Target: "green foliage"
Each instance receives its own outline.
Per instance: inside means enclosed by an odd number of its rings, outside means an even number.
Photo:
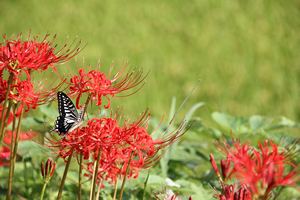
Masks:
[[[89,45],[78,56],[78,67],[82,66],[81,61],[84,56],[86,67],[90,62],[94,70],[99,56],[101,54],[101,71],[107,73],[111,65],[111,60],[115,61],[113,74],[121,65],[123,58],[130,59],[132,65],[147,71],[151,69],[151,73],[147,78],[147,83],[142,90],[135,94],[135,98],[113,99],[112,105],[124,106],[125,113],[130,113],[133,106],[139,113],[149,105],[154,116],[159,117],[168,112],[171,97],[176,95],[178,102],[182,102],[198,79],[203,79],[178,116],[182,118],[193,104],[200,101],[209,102],[215,109],[236,115],[249,116],[255,114],[269,116],[283,115],[293,120],[300,121],[300,111],[299,78],[299,32],[300,34],[298,1],[263,1],[255,2],[234,0],[230,1],[205,1],[201,0],[183,1],[163,1],[139,2],[132,0],[122,2],[104,1],[83,2],[78,0],[54,1],[43,2],[38,0],[22,1],[2,0],[0,6],[0,17],[3,21],[0,25],[0,33],[9,36],[23,32],[23,38],[27,38],[30,29],[35,37],[39,32],[42,39],[46,33],[57,34],[56,42],[60,48],[68,35],[68,45],[77,36]],[[76,70],[75,61],[71,61],[67,64],[73,74]],[[65,65],[56,67],[61,74],[66,74]]]
[[[188,125],[193,122],[193,124],[179,142],[171,147],[165,155],[160,164],[151,168],[148,177],[148,171],[141,171],[138,178],[130,180],[126,184],[123,199],[141,199],[144,194],[144,199],[148,199],[154,196],[152,192],[163,192],[164,188],[172,189],[174,193],[179,192],[179,197],[183,199],[193,196],[193,199],[213,199],[214,192],[211,187],[219,188],[217,178],[211,166],[209,159],[209,153],[213,153],[218,164],[222,156],[213,144],[215,140],[222,138],[226,138],[230,140],[231,136],[241,138],[242,141],[249,141],[256,147],[257,141],[269,138],[276,142],[283,141],[287,144],[291,143],[296,137],[290,132],[298,130],[299,124],[283,116],[271,117],[253,115],[249,117],[239,116],[213,111],[209,105],[205,103],[196,103],[187,114]],[[17,164],[15,170],[15,177],[13,187],[13,192],[26,198],[38,198],[42,185],[42,181],[40,169],[40,163],[48,158],[33,141],[21,141],[19,144],[18,153],[21,157],[17,160]],[[63,194],[63,199],[68,199],[77,198],[78,164],[74,159],[71,164]],[[46,190],[45,199],[50,198],[54,198],[57,194],[59,185],[65,166],[65,161],[58,159],[54,175],[50,181]],[[41,107],[40,114],[37,118],[35,115],[29,114],[26,120],[26,128],[34,128],[34,123],[28,123],[35,121],[36,127],[44,123],[38,120],[38,118],[54,111],[47,107]],[[295,198],[300,197],[300,192],[295,189],[289,187],[281,188],[281,194],[278,199],[284,199],[292,196]],[[101,192],[101,199],[112,199],[114,189],[109,184],[105,183],[105,187]],[[0,188],[6,188],[7,181],[8,167],[2,167],[0,173]],[[211,118],[205,118],[193,117],[198,109],[204,106],[208,108]],[[88,196],[91,184],[91,182],[87,177],[83,177],[82,196]],[[157,119],[152,118],[149,124],[149,129],[156,129],[159,123]],[[158,131],[160,134],[164,131],[168,124],[162,124]],[[170,112],[174,114],[175,106],[175,98]],[[1,189],[0,196],[6,194],[5,190]],[[24,187],[25,177],[27,180],[27,188]],[[174,122],[171,128],[176,127],[178,123]],[[26,162],[26,170],[22,163]],[[49,117],[41,117],[45,120]],[[146,188],[144,182],[147,181]],[[27,177],[23,176],[26,172]],[[120,182],[118,188],[120,188]]]

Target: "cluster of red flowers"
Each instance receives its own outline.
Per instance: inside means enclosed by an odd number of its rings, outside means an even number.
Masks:
[[[35,82],[33,79],[33,72],[41,72],[46,70],[50,65],[56,73],[55,65],[62,64],[70,60],[81,51],[79,47],[81,41],[71,49],[75,41],[68,47],[65,43],[62,48],[57,51],[54,42],[56,35],[53,38],[51,42],[46,41],[49,35],[48,33],[40,43],[38,40],[40,35],[38,35],[31,40],[31,31],[27,40],[23,42],[22,33],[17,35],[17,39],[12,38],[8,39],[4,34],[4,42],[0,44],[0,106],[3,112],[2,112],[0,120],[0,150],[8,152],[6,139],[9,134],[11,138],[15,138],[14,142],[11,142],[12,154],[13,154],[10,158],[10,166],[7,198],[10,198],[12,184],[13,172],[19,139],[22,139],[23,135],[20,129],[24,111],[28,112],[31,109],[36,109],[38,105],[49,103],[65,81],[66,80],[60,79],[60,83],[56,86],[52,83],[48,83],[47,79],[42,81]],[[15,122],[17,117],[19,118],[18,123],[18,128],[15,134],[6,130],[12,107],[13,109],[13,119]],[[12,131],[16,128],[14,122],[13,124]]]
[[[134,71],[131,67],[125,72],[130,62],[124,62],[116,75],[110,78],[112,70],[111,68],[108,76],[97,70],[101,66],[99,61],[96,70],[90,70],[87,72],[83,69],[78,69],[78,75],[71,76],[69,80],[63,78],[57,73],[55,65],[66,63],[68,61],[80,52],[79,46],[81,41],[71,49],[75,41],[65,51],[66,43],[61,49],[56,52],[56,45],[52,46],[56,36],[56,34],[51,42],[47,42],[48,33],[42,41],[38,42],[39,35],[31,40],[31,33],[30,32],[27,41],[22,41],[22,34],[18,35],[16,40],[12,38],[8,39],[4,35],[4,43],[0,43],[0,105],[8,114],[13,105],[18,105],[18,110],[14,109],[14,118],[18,117],[22,120],[23,111],[28,111],[35,108],[39,105],[47,103],[51,101],[63,84],[66,85],[64,90],[69,90],[68,95],[72,98],[76,98],[76,107],[80,108],[79,104],[80,100],[85,93],[88,97],[86,103],[87,106],[90,100],[95,101],[97,106],[102,106],[102,97],[106,97],[109,103],[103,107],[106,109],[110,107],[110,99],[116,96],[121,92],[126,91],[140,85],[136,90],[127,96],[135,93],[143,86],[143,82],[147,75],[143,75],[143,70]],[[156,139],[152,139],[152,135],[147,134],[147,128],[150,117],[150,113],[148,108],[138,119],[131,123],[129,118],[124,119],[123,125],[121,125],[121,111],[117,110],[115,114],[110,117],[96,118],[87,121],[87,126],[77,128],[69,133],[66,137],[59,139],[54,135],[45,133],[43,141],[35,140],[41,145],[48,147],[55,153],[66,161],[73,156],[83,156],[84,162],[83,167],[90,173],[94,174],[98,172],[97,176],[99,180],[107,180],[110,184],[115,184],[117,179],[125,176],[129,178],[138,176],[140,170],[149,168],[156,164],[164,153],[167,147],[178,140],[186,132],[182,131],[186,124],[185,120],[180,124],[177,129],[169,133],[165,133]],[[42,81],[34,82],[32,73],[45,71],[50,65],[56,74],[60,82],[57,86]],[[2,113],[1,118],[1,130],[4,130],[4,128],[7,119]],[[99,169],[94,169],[95,162],[90,162],[93,160],[99,160]],[[4,133],[0,132],[0,146],[1,148]],[[128,167],[129,171],[125,172]]]
[[[234,148],[231,148],[225,139],[222,146],[216,141],[215,146],[226,156],[226,160],[221,160],[222,178],[219,172],[216,164],[212,155],[211,156],[211,162],[214,169],[219,178],[222,190],[222,194],[216,194],[217,197],[222,200],[229,200],[233,199],[246,200],[255,198],[260,199],[268,199],[272,194],[273,189],[280,186],[290,186],[299,187],[295,184],[300,178],[299,167],[295,166],[292,162],[299,152],[296,147],[300,140],[296,141],[284,148],[280,148],[270,140],[265,140],[263,145],[259,142],[259,149],[251,148],[248,142],[242,145],[238,139],[236,141],[232,139]],[[226,185],[227,182],[233,178],[237,178],[239,180],[239,184]],[[287,172],[288,167],[292,167],[293,169]],[[234,188],[240,188],[237,190]]]
[[[18,35],[16,40],[12,38],[8,39],[4,35],[4,43],[0,43],[0,106],[1,110],[0,141],[0,165],[4,165],[3,160],[9,160],[11,150],[7,147],[14,136],[11,131],[4,131],[6,127],[10,123],[25,110],[35,109],[39,105],[48,103],[64,83],[69,90],[69,96],[76,99],[76,107],[80,109],[79,102],[84,94],[88,95],[87,106],[90,99],[96,102],[96,106],[102,106],[102,97],[106,97],[109,103],[103,107],[106,109],[110,107],[110,99],[122,92],[133,88],[141,84],[148,75],[143,76],[143,69],[135,73],[135,69],[131,69],[122,77],[130,62],[123,63],[116,75],[111,78],[112,67],[108,76],[97,70],[101,66],[99,61],[96,69],[87,72],[83,69],[78,69],[78,75],[71,76],[69,81],[57,75],[61,82],[55,88],[52,83],[46,88],[47,81],[33,84],[32,72],[41,72],[51,66],[56,73],[55,65],[66,63],[81,51],[79,47],[81,41],[71,49],[75,41],[65,50],[66,44],[55,53],[57,45],[53,46],[56,34],[51,42],[46,41],[48,33],[42,41],[38,42],[38,36],[31,40],[31,33],[26,41],[22,41],[22,34]],[[147,128],[150,117],[150,112],[147,108],[136,121],[130,122],[130,118],[121,118],[122,111],[118,110],[109,117],[95,118],[88,120],[86,126],[75,129],[61,140],[52,134],[44,136],[42,141],[36,140],[40,145],[48,147],[60,157],[67,161],[72,155],[76,157],[83,156],[84,161],[83,166],[89,174],[85,175],[89,177],[97,172],[97,179],[105,180],[112,184],[116,183],[118,178],[137,178],[140,170],[148,169],[157,163],[165,152],[167,147],[178,140],[185,133],[184,128],[186,124],[185,120],[173,131],[168,133],[169,126],[159,138],[152,139],[153,134],[147,134]],[[234,147],[233,149],[225,140],[221,146],[217,141],[215,146],[226,156],[226,160],[221,160],[222,178],[212,155],[211,160],[214,169],[218,176],[222,191],[220,195],[216,193],[215,197],[224,200],[237,200],[266,199],[270,197],[274,188],[281,186],[292,186],[297,187],[296,181],[300,180],[299,168],[291,162],[299,152],[295,150],[300,140],[285,148],[280,148],[270,140],[265,140],[263,145],[259,141],[259,149],[249,147],[249,143],[241,144],[239,140],[232,140]],[[42,164],[42,175],[50,174],[46,179],[53,175],[55,164],[48,159],[45,171]],[[235,184],[226,185],[233,178],[237,178],[239,182]],[[13,105],[19,106],[16,112],[12,114],[10,110]],[[24,140],[30,137],[21,133],[20,139]],[[98,160],[99,168],[95,169],[96,160]],[[176,199],[178,195],[172,194],[171,199]],[[287,173],[287,167],[294,168]],[[138,89],[129,95],[133,94],[141,88],[143,83]],[[3,138],[5,145],[2,147]]]
[[[113,185],[118,178],[122,178],[125,174],[128,178],[132,177],[137,178],[140,170],[149,168],[156,164],[164,153],[166,148],[171,144],[177,141],[185,132],[182,131],[186,123],[184,121],[172,132],[153,140],[151,136],[147,132],[147,125],[150,118],[150,113],[148,109],[137,119],[131,123],[129,118],[125,119],[123,125],[120,124],[122,111],[118,110],[109,117],[95,118],[87,121],[87,126],[82,127],[70,132],[61,140],[52,135],[45,135],[46,143],[40,142],[40,144],[51,148],[51,151],[55,153],[67,161],[72,152],[75,157],[82,155],[85,162],[83,167],[92,174],[95,173],[95,163],[91,161],[90,156],[95,161],[100,155],[98,174],[98,180],[106,180]],[[78,75],[72,76],[68,83],[70,92],[67,94],[76,99],[76,108],[82,108],[79,104],[80,100],[85,92],[88,96],[88,100],[96,101],[97,107],[102,105],[102,97],[105,96],[108,100],[108,105],[104,106],[106,109],[110,107],[110,98],[123,91],[128,90],[142,83],[147,75],[142,76],[143,71],[139,70],[136,74],[130,68],[123,78],[120,77],[125,71],[129,62],[124,63],[116,75],[110,78],[112,67],[108,77],[104,74],[96,70],[92,70],[86,73],[84,69],[78,69]],[[129,164],[129,170],[126,175],[126,169]],[[100,61],[96,67],[100,69]],[[87,173],[86,176],[92,176]],[[112,84],[117,81],[118,79],[118,83]],[[143,85],[136,90],[140,89]],[[128,161],[133,157],[131,161]]]
[[[150,136],[147,132],[147,125],[150,118],[150,113],[147,109],[139,118],[132,123],[129,122],[129,119],[125,119],[124,124],[120,126],[120,115],[123,113],[117,110],[115,114],[109,118],[105,117],[99,119],[95,118],[92,119],[87,122],[87,126],[80,128],[68,134],[64,139],[60,140],[53,136],[45,136],[45,143],[40,145],[45,145],[50,148],[61,157],[65,159],[74,151],[77,156],[82,154],[85,161],[84,168],[93,175],[94,172],[94,162],[91,162],[90,155],[95,161],[100,156],[98,175],[98,179],[107,180],[112,184],[114,184],[118,178],[124,177],[128,163],[129,163],[129,170],[127,174],[128,178],[132,177],[137,178],[140,170],[147,169],[156,164],[164,153],[166,147],[175,142],[186,132],[182,131],[185,125],[185,120],[180,124],[177,129],[156,139],[152,139],[153,132]],[[133,158],[130,163],[129,161],[132,153]],[[85,175],[91,177],[91,175],[87,174]],[[98,155],[100,151],[102,153]]]
[[[12,100],[16,102],[21,102],[17,115],[18,116],[25,106],[27,107],[26,112],[31,108],[35,109],[39,105],[45,103],[57,93],[63,81],[55,87],[51,83],[51,87],[45,88],[45,82],[42,86],[38,85],[34,87],[31,76],[31,73],[35,71],[44,71],[50,66],[56,71],[55,65],[61,64],[67,62],[81,51],[78,47],[80,45],[81,41],[72,49],[70,49],[74,43],[74,41],[70,47],[65,50],[66,44],[61,49],[54,53],[56,46],[52,47],[56,36],[56,34],[51,42],[47,42],[46,40],[49,35],[48,33],[42,41],[43,42],[37,42],[39,35],[33,38],[35,39],[30,41],[31,33],[29,34],[29,38],[25,41],[22,40],[22,32],[15,41],[13,38],[9,39],[4,35],[4,43],[0,43],[0,103],[4,103],[5,96],[8,90],[8,100]],[[6,70],[9,75],[9,80],[5,80],[3,75]],[[22,80],[22,72],[25,72],[27,80]]]
[[[17,36],[17,40],[12,39],[7,39],[6,35],[4,35],[5,42],[0,44],[0,70],[1,72],[6,69],[10,72],[14,73],[16,77],[23,71],[27,74],[27,79],[30,80],[30,73],[33,71],[41,71],[45,70],[50,66],[56,71],[55,65],[61,64],[66,62],[71,59],[81,51],[78,47],[80,45],[81,41],[71,51],[70,47],[75,43],[73,42],[72,44],[67,50],[63,51],[66,46],[66,43],[58,52],[54,53],[56,46],[52,47],[54,41],[56,37],[56,34],[51,42],[47,42],[46,40],[49,35],[48,33],[42,41],[43,42],[37,42],[39,35],[35,36],[33,41],[30,39],[31,35],[30,31],[27,41],[22,41],[22,33]]]

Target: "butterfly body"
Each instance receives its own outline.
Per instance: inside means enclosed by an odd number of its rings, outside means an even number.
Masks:
[[[50,132],[55,131],[60,135],[65,135],[74,130],[78,127],[83,123],[84,119],[83,117],[85,108],[85,103],[83,106],[80,113],[78,114],[77,110],[70,98],[65,94],[64,93],[59,91],[57,94],[58,102],[58,107],[59,115],[55,123],[55,128],[50,131]]]

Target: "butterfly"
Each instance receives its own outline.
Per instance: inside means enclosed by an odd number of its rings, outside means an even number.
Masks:
[[[55,128],[49,131],[51,132],[55,131],[56,132],[60,135],[65,135],[74,130],[82,124],[84,120],[83,115],[84,117],[85,103],[83,106],[80,113],[78,114],[77,110],[70,98],[64,93],[60,91],[57,93],[58,103],[58,107],[59,115],[55,123]]]

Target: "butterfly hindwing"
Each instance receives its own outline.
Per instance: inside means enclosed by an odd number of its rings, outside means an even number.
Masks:
[[[84,119],[83,117],[85,109],[85,103],[82,107],[81,111],[77,118],[77,122],[76,120],[74,124],[73,122],[73,124],[69,130],[70,133],[72,131],[78,127],[83,123]]]
[[[58,116],[56,122],[54,131],[58,132],[60,134],[64,135],[68,133],[73,124],[74,123],[68,123],[66,122],[66,118],[62,117],[63,116]]]
[[[49,132],[55,131],[59,133],[61,135],[66,135],[67,133],[72,131],[81,125],[84,119],[83,118],[85,108],[85,104],[84,104],[80,113],[79,115],[77,111],[77,110],[70,98],[65,94],[64,93],[59,91],[57,94],[59,115],[55,123],[55,128]]]

